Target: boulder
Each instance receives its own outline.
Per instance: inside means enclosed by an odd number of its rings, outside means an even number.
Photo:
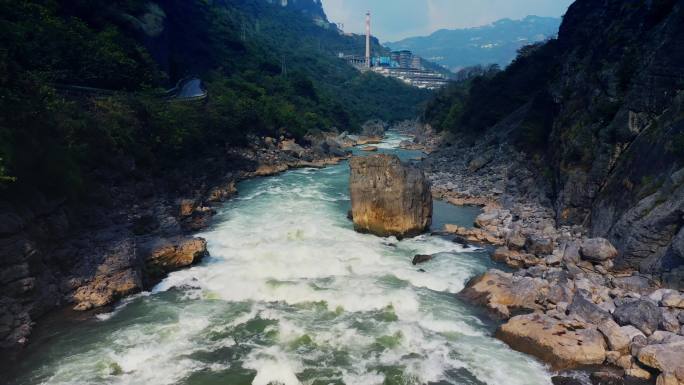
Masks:
[[[563,261],[567,264],[577,264],[580,262],[579,247],[575,242],[568,242],[563,245]]]
[[[599,324],[598,329],[606,338],[610,350],[619,352],[623,354],[628,354],[631,341],[630,331],[622,328],[612,319],[606,319]]]
[[[662,289],[657,289],[648,294],[648,298],[653,301],[657,303],[660,303],[665,295],[671,292],[676,292],[675,290],[669,289],[664,289],[660,288]]]
[[[519,251],[524,248],[526,242],[526,238],[518,231],[512,231],[506,235],[505,242],[509,249]]]
[[[612,284],[617,288],[624,290],[642,294],[651,291],[651,286],[650,282],[647,278],[637,275],[631,275],[633,276],[621,277],[616,277],[611,280]]]
[[[676,314],[670,310],[666,308],[661,308],[662,317],[660,326],[663,330],[674,333],[678,333],[680,330],[680,323]]]
[[[646,336],[638,329],[631,325],[626,325],[628,326],[622,326],[621,328],[622,332],[628,335],[630,341],[634,341],[635,338],[646,341]]]
[[[574,377],[570,376],[560,375],[556,375],[558,376],[553,376],[551,379],[553,385],[585,385],[585,383],[579,378]]]
[[[531,254],[527,254],[512,250],[505,246],[496,249],[492,256],[492,259],[497,262],[504,263],[510,267],[517,269],[525,267],[535,266],[543,262],[542,260]]]
[[[609,313],[598,306],[581,294],[577,294],[570,305],[567,310],[569,315],[580,319],[586,322],[598,325],[603,322],[608,320],[612,321],[612,317]]]
[[[586,365],[602,364],[606,358],[606,348],[604,339],[600,332],[593,326],[589,324],[564,322],[539,313],[515,316],[499,328],[496,334],[498,338],[505,342],[514,349],[534,356],[551,365],[554,370],[574,368]]]
[[[614,371],[607,371],[604,370],[591,373],[590,378],[592,385],[624,385],[625,382],[623,376],[618,373]]]
[[[183,218],[192,215],[194,211],[197,206],[197,204],[196,200],[192,199],[180,199],[178,202],[178,207],[179,217]]]
[[[351,174],[350,179],[350,186],[353,222],[357,231],[370,233],[380,236],[394,236],[401,237],[417,235],[429,229],[432,218],[432,197],[429,182],[422,171],[415,167],[403,164],[396,155],[377,154],[366,157],[353,157],[350,161]]]
[[[499,214],[499,210],[493,210],[493,211],[481,214],[477,216],[474,223],[477,228],[485,229],[491,226],[494,226],[500,223]]]
[[[501,245],[505,242],[497,235],[485,230],[476,228],[467,228],[456,225],[450,224],[445,224],[443,231],[447,233],[453,234],[463,238],[468,241],[480,243],[484,243],[494,245]]]
[[[477,156],[470,161],[468,166],[468,170],[472,173],[477,172],[491,162],[494,158],[493,153],[489,152],[482,155]]]
[[[568,304],[572,302],[575,293],[574,290],[574,282],[570,280],[560,280],[555,284],[550,286],[549,291],[547,295],[547,300],[551,303],[557,304],[564,303],[566,307],[562,310],[564,314],[567,310]]]
[[[297,157],[301,157],[305,153],[305,149],[295,142],[294,138],[289,140],[282,140],[279,144],[279,149],[284,152],[293,156]]]
[[[542,237],[536,236],[531,236],[527,238],[525,246],[528,252],[538,255],[548,255],[553,253],[554,247],[553,243],[550,239]]]
[[[675,333],[660,330],[655,332],[650,336],[648,337],[647,342],[649,345],[660,344],[668,344],[676,342],[684,342],[684,336],[681,336]]]
[[[592,238],[583,240],[580,246],[580,253],[583,259],[593,262],[600,263],[607,260],[615,258],[618,254],[618,252],[612,244],[607,240],[603,238]]]
[[[160,238],[152,240],[141,247],[143,260],[144,260],[149,274],[154,277],[185,267],[192,265],[208,254],[206,240],[202,238],[182,237],[176,237],[172,238]]]
[[[671,291],[663,295],[661,302],[663,306],[674,308],[684,309],[684,295],[681,293],[675,291]]]
[[[613,315],[618,323],[622,325],[633,325],[647,335],[650,335],[657,330],[662,320],[662,315],[660,309],[653,302],[646,300],[637,300],[635,301],[627,302],[617,307]]]
[[[226,200],[237,193],[236,185],[234,180],[229,180],[229,181],[220,185],[216,186],[212,188],[208,191],[206,201],[211,203],[222,202]]]
[[[416,265],[428,262],[433,259],[432,255],[415,255],[412,261],[412,265]]]
[[[461,292],[461,296],[475,303],[485,306],[500,318],[509,318],[514,311],[532,311],[541,309],[540,304],[549,288],[548,282],[539,278],[521,277],[498,270],[492,269],[481,276],[469,282],[466,288]]]
[[[661,372],[657,382],[658,385],[680,385],[684,384],[684,342],[674,342],[676,343],[651,345],[641,348],[638,354],[638,360],[645,365],[652,368],[657,369]]]

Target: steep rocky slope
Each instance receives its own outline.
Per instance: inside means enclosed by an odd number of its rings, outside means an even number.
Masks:
[[[472,148],[475,142],[480,156],[502,173],[499,189],[507,190],[507,183],[516,179],[516,170],[533,168],[537,177],[516,186],[519,192],[552,207],[557,225],[584,225],[592,236],[609,237],[621,253],[616,262],[618,267],[636,267],[646,272],[665,272],[671,280],[679,280],[684,259],[682,210],[684,206],[684,146],[684,94],[684,2],[672,0],[628,2],[614,0],[600,1],[578,0],[569,9],[563,21],[557,40],[528,48],[507,70],[494,76],[474,80],[468,92],[453,92],[446,106],[434,102],[426,113],[426,120],[438,129],[451,130],[460,143]],[[507,153],[509,147],[523,156],[519,167],[497,157]]]

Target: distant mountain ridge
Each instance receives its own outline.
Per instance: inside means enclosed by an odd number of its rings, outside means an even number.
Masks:
[[[481,64],[497,64],[503,67],[507,66],[516,56],[517,51],[520,47],[556,36],[561,22],[561,18],[528,16],[521,20],[501,19],[489,25],[473,28],[449,30],[443,29],[435,32],[428,36],[418,37],[412,37],[395,42],[388,42],[384,44],[394,50],[410,50],[426,59],[446,67],[453,71],[457,71],[465,67]]]

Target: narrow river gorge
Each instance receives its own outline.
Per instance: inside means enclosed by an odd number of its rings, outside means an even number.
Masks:
[[[206,238],[211,255],[196,267],[173,273],[150,291],[126,299],[113,311],[79,323],[77,327],[44,327],[17,368],[13,384],[226,384],[230,385],[307,384],[455,384],[526,385],[549,384],[551,373],[538,361],[512,350],[493,337],[494,326],[478,310],[460,301],[456,296],[470,278],[492,266],[487,250],[462,246],[440,236],[426,235],[401,241],[356,233],[346,216],[349,208],[348,165],[344,163],[323,169],[299,169],[273,177],[248,180],[239,184],[239,196],[224,205],[215,218],[213,227],[197,235]],[[459,208],[436,202],[434,228],[446,222],[469,225],[478,212],[472,208]],[[398,154],[406,160],[419,154],[395,148],[403,138],[391,132],[379,150]],[[414,254],[438,254],[431,262],[417,267],[410,264]]]

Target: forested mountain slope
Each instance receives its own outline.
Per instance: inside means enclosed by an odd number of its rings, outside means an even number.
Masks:
[[[163,168],[183,158],[241,142],[249,134],[276,136],[281,131],[300,137],[310,130],[356,130],[366,118],[401,119],[415,117],[416,107],[427,93],[378,76],[361,74],[336,57],[338,47],[357,46],[362,37],[343,36],[326,19],[319,2],[312,0],[293,2],[286,6],[267,0],[214,1],[186,0],[136,1],[36,0],[17,2],[3,0],[0,4],[1,56],[0,167],[5,188],[38,187],[72,194],[84,184],[88,171],[114,157],[126,157],[141,167]],[[178,80],[190,75],[202,78],[210,95],[205,103],[169,103],[161,97],[163,90],[172,87]],[[65,94],[64,87],[82,86],[108,90],[97,94]]]
[[[492,76],[475,79],[469,88],[462,85],[450,88],[431,101],[426,112],[425,120],[440,129],[450,130],[460,137],[478,138],[486,134],[496,134],[498,143],[508,143],[527,153],[530,161],[536,163],[539,173],[538,184],[548,186],[558,223],[587,225],[593,235],[608,237],[620,250],[620,263],[647,271],[674,271],[684,264],[684,176],[684,44],[684,2],[676,0],[626,2],[617,0],[602,1],[578,0],[571,6],[562,23],[558,39],[524,49],[514,63],[505,71]]]

